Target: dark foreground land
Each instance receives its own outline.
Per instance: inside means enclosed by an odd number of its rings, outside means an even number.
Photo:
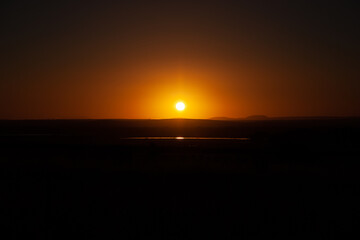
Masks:
[[[0,121],[0,185],[2,229],[1,234],[11,236],[2,239],[137,239],[240,239],[347,239],[355,233],[359,237],[360,203],[359,163],[360,159],[360,119],[343,119],[272,120],[246,121],[178,120],[67,120],[29,121]],[[243,139],[133,139],[133,137],[170,137],[247,138]]]

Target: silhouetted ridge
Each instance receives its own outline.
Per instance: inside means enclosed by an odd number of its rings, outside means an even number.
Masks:
[[[248,120],[264,120],[269,119],[267,116],[263,115],[252,115],[245,118]]]

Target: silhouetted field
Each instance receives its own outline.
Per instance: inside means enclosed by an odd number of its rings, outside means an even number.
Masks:
[[[316,239],[345,238],[358,231],[360,192],[359,172],[360,146],[360,120],[355,118],[344,119],[266,120],[250,121],[178,120],[62,120],[0,121],[0,146],[2,217],[5,222],[3,227],[13,238],[58,239],[72,238],[121,239],[147,238],[166,239],[253,239],[257,238]],[[142,139],[138,137],[185,137],[185,139]],[[186,139],[186,137],[200,137],[209,139]]]

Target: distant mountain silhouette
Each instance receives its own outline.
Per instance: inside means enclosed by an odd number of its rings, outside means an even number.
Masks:
[[[209,119],[211,120],[228,121],[232,121],[251,120],[322,120],[339,119],[343,119],[352,118],[357,119],[360,117],[352,116],[345,117],[335,116],[300,116],[280,117],[269,117],[265,115],[253,115],[243,118],[239,118],[219,117],[213,117]]]
[[[263,115],[251,115],[253,116],[249,116],[245,118],[237,118],[221,117],[215,117],[209,119],[211,120],[217,120],[228,121],[245,120],[263,120],[270,119],[267,116]]]
[[[251,115],[253,116],[249,116],[244,119],[251,120],[263,120],[270,119],[266,116],[264,115]]]
[[[213,117],[209,119],[212,120],[217,120],[228,121],[239,120],[242,118],[236,118],[222,117]]]

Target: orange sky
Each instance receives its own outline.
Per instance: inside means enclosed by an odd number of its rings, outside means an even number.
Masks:
[[[230,1],[226,3],[214,1],[162,1],[106,2],[99,4],[90,2],[86,5],[75,1],[33,5],[26,1],[7,5],[3,15],[5,20],[0,46],[2,53],[0,57],[0,119],[62,118],[178,118],[245,117],[251,115],[286,116],[349,116],[360,115],[359,49],[358,19],[353,18],[351,5],[319,5],[302,2],[281,4],[264,1],[257,3],[250,1]],[[176,111],[174,105],[179,100],[185,101],[187,109],[180,113]]]
[[[8,115],[17,118],[153,118],[208,118],[220,116],[233,117],[245,117],[251,115],[261,114],[271,116],[345,115],[353,115],[352,108],[346,109],[346,103],[340,106],[337,102],[337,98],[345,96],[334,96],[333,105],[326,106],[332,101],[325,98],[319,98],[322,89],[315,82],[313,86],[307,86],[284,84],[287,76],[280,76],[284,72],[279,73],[269,67],[262,66],[263,72],[258,72],[255,67],[247,66],[237,69],[219,67],[215,64],[206,66],[200,64],[192,66],[169,66],[160,63],[134,67],[131,71],[124,72],[121,68],[107,67],[93,71],[86,69],[75,74],[73,72],[57,76],[60,79],[68,79],[64,81],[54,81],[47,84],[46,79],[24,84],[22,88],[13,88],[14,92],[10,92],[10,101],[1,103],[11,105]],[[182,112],[176,111],[175,107],[176,101],[183,101],[186,105],[186,110]],[[126,82],[120,80],[126,78]],[[326,89],[327,94],[330,89]]]

